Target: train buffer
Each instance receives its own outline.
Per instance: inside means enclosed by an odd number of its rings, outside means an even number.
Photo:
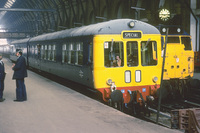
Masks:
[[[185,109],[173,110],[171,113],[172,118],[171,120],[171,124],[173,129],[181,129],[185,130],[185,133],[200,133],[200,108],[188,108],[190,109]]]

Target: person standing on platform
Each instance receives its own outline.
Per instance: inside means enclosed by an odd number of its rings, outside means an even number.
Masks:
[[[26,61],[24,57],[22,55],[22,51],[20,50],[16,50],[16,55],[18,58],[16,62],[17,63],[12,65],[12,69],[14,70],[13,79],[17,80],[16,81],[16,100],[13,101],[17,102],[22,102],[27,100],[26,87],[25,88],[24,78],[27,77]]]
[[[2,102],[6,99],[4,98],[3,97],[4,85],[5,73],[5,69],[4,64],[2,60],[2,56],[3,57],[1,53],[0,55],[0,102]]]

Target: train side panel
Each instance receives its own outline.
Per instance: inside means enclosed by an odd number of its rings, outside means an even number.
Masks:
[[[30,42],[30,51],[33,51],[34,49],[38,49],[30,55],[29,56],[29,63],[30,67],[59,76],[64,78],[84,85],[89,87],[90,88],[94,88],[93,83],[92,64],[93,63],[88,61],[90,56],[89,55],[89,50],[92,45],[91,44],[79,38],[75,38],[72,42],[72,40],[66,40],[68,39],[62,41],[58,40],[55,40],[50,42],[46,41],[38,42]],[[82,42],[83,46],[81,53],[76,49],[76,45]],[[65,46],[69,47],[73,46],[75,48],[72,50],[66,49],[65,50],[63,46]],[[63,52],[67,52],[66,58],[68,59],[63,60]],[[68,58],[69,52],[74,52],[73,57]],[[51,46],[55,47],[55,51],[50,50],[49,47],[53,47]],[[78,53],[83,55],[78,57]],[[79,62],[79,63],[75,61],[76,60],[80,61]],[[54,51],[54,55],[52,57],[52,55]],[[87,37],[90,38],[92,37]],[[87,39],[90,40],[92,39]],[[37,52],[40,51],[39,53]]]

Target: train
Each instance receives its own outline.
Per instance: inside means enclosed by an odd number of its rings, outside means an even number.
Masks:
[[[184,31],[182,27],[178,25],[159,25],[157,27],[161,33],[161,44],[164,44],[166,40],[167,41],[166,46],[167,44],[165,59],[165,64],[163,78],[164,89],[163,99],[167,98],[173,100],[178,98],[178,99],[186,97],[187,94],[189,89],[188,85],[194,73],[194,53],[192,45],[192,41],[191,37],[188,33]],[[165,47],[163,45],[162,47],[162,55],[164,50]],[[168,29],[168,34],[166,39],[166,37],[167,27]]]
[[[117,106],[124,105],[130,105],[145,106],[148,99],[152,101],[157,98],[157,91],[160,87],[162,63],[161,50],[161,34],[157,28],[144,22],[132,19],[118,19],[94,24],[45,34],[34,37],[13,41],[10,45],[10,59],[16,61],[15,51],[19,49],[23,51],[23,55],[26,59],[28,67],[56,75],[63,78],[80,84],[96,91],[103,101],[109,103],[121,103]]]

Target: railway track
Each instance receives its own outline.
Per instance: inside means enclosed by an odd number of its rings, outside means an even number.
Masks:
[[[186,133],[200,133],[200,80],[194,79],[196,80],[191,80],[188,87],[187,92],[184,98],[185,99],[179,99],[178,101],[174,101],[163,103],[161,105],[159,114],[158,113],[157,109],[158,105],[157,104],[153,105],[151,108],[147,108],[150,110],[151,114],[150,116],[144,116],[144,118],[151,121],[164,126],[175,129],[185,130]],[[158,120],[157,118],[157,115],[159,115]]]

